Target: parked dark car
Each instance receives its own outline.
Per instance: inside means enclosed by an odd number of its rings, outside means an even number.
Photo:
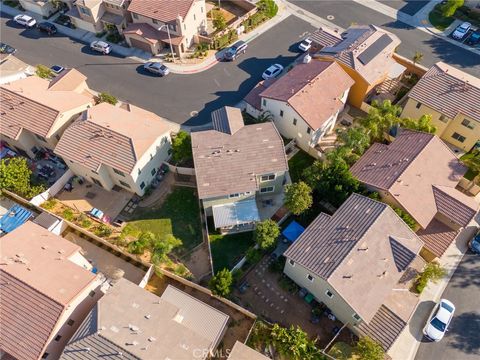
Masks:
[[[244,41],[238,41],[229,48],[226,51],[224,55],[224,59],[228,61],[232,61],[236,59],[240,54],[244,54],[245,53],[248,46],[248,44]]]
[[[468,245],[469,245],[470,250],[475,253],[480,255],[480,233],[470,240]]]
[[[480,29],[472,33],[468,39],[467,38],[466,44],[473,46],[479,44],[480,44]]]
[[[16,49],[9,45],[4,43],[0,43],[0,53],[5,54],[15,54],[16,50]]]
[[[40,31],[45,32],[50,36],[55,34],[57,33],[57,29],[54,24],[53,24],[49,22],[42,22],[38,24],[37,27]]]

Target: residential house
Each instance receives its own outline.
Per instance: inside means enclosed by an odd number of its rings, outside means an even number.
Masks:
[[[132,0],[128,10],[131,14],[133,23],[128,25],[123,33],[129,45],[157,55],[166,47],[170,52],[170,46],[176,55],[181,57],[187,49],[197,42],[197,35],[205,31],[207,26],[206,9],[205,0]]]
[[[26,10],[42,16],[46,18],[49,17],[57,11],[56,3],[51,0],[19,0],[21,6]]]
[[[0,84],[3,84],[13,82],[17,80],[23,79],[36,73],[34,67],[30,66],[11,54],[0,54]]]
[[[269,358],[263,355],[255,350],[240,342],[236,341],[228,356],[227,360],[269,360]]]
[[[396,79],[403,74],[405,68],[394,60],[392,56],[395,50],[401,43],[400,39],[395,35],[374,25],[353,25],[341,34],[327,28],[321,28],[312,34],[313,45],[320,50],[313,57],[323,60],[334,60],[348,73],[355,83],[349,92],[348,103],[360,109],[364,100],[376,86],[389,79]]]
[[[338,209],[332,216],[321,213],[289,248],[284,254],[286,258],[284,273],[301,287],[306,288],[318,302],[323,303],[332,311],[335,316],[357,334],[369,336],[380,343],[384,349],[388,350],[410,320],[418,302],[418,298],[408,290],[408,286],[401,277],[422,267],[424,263],[418,256],[423,243],[417,236],[388,205],[357,194],[352,194]]]
[[[442,62],[439,62],[430,68],[427,72],[411,90],[401,116],[417,119],[423,115],[428,114],[432,116],[432,123],[437,129],[436,134],[443,140],[464,151],[468,151],[476,145],[480,146],[480,79]]]
[[[127,10],[130,0],[78,0],[74,1],[68,0],[64,0],[64,1],[69,9],[66,15],[68,15],[75,26],[80,29],[96,33],[115,27],[120,34],[127,26],[127,24],[130,20],[130,16]]]
[[[285,138],[294,139],[300,148],[314,156],[319,156],[319,151],[324,152],[321,142],[324,137],[332,132],[339,114],[344,108],[350,89],[354,83],[351,77],[334,61],[311,60],[310,62],[298,64],[283,76],[268,86],[259,94],[261,111],[270,113],[278,130]],[[254,93],[258,90],[254,89]]]
[[[220,342],[227,328],[228,316],[169,284],[161,298],[124,279],[120,279],[95,306],[66,347],[60,359],[64,360],[73,359],[78,360],[97,359],[106,357],[132,360],[171,359],[206,359]]]
[[[274,124],[270,122],[250,125],[245,125],[240,109],[229,107],[224,107],[212,113],[213,130],[201,131],[192,133],[192,145],[198,194],[203,204],[207,216],[213,216],[215,227],[224,231],[232,231],[251,230],[260,217],[257,202],[267,201],[268,206],[272,205],[272,198],[276,195],[282,195],[285,183],[289,181],[288,172],[288,164],[286,159],[283,141]]]
[[[91,271],[92,265],[82,256],[80,247],[30,221],[0,238],[1,257],[0,272],[1,294],[0,319],[2,326],[0,333],[0,354],[20,360],[51,359],[58,359],[65,345],[80,325],[102,293],[100,288],[101,279]]]
[[[158,169],[169,156],[171,141],[171,133],[178,130],[178,125],[161,118],[150,112],[132,105],[117,107],[104,102],[85,111],[80,118],[67,129],[55,149],[55,153],[63,158],[72,172],[110,191],[116,185],[141,196],[155,177]]]
[[[378,192],[384,201],[396,208],[402,209],[411,215],[421,229],[417,232],[425,245],[421,255],[428,260],[441,256],[454,240],[461,229],[468,227],[478,210],[478,204],[475,200],[456,189],[459,181],[463,176],[467,169],[441,139],[434,135],[410,130],[402,130],[390,145],[375,143],[365,153],[351,168],[352,174],[370,190]]]
[[[53,150],[64,131],[82,112],[94,104],[94,99],[86,83],[86,77],[74,69],[69,69],[51,81],[32,76],[6,84],[0,85],[0,108],[2,119],[0,126],[0,132],[2,139],[8,146],[25,155],[32,157],[40,150]]]

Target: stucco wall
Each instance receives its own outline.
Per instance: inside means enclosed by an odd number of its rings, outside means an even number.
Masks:
[[[40,4],[33,0],[20,0],[20,2],[21,6],[27,10],[39,15],[47,17],[54,13],[55,9],[53,5],[50,1],[40,2]]]

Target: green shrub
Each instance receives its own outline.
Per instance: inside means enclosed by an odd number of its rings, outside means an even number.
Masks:
[[[50,198],[40,206],[47,210],[50,210],[54,208],[58,202],[55,198]]]
[[[104,102],[108,103],[112,105],[116,105],[118,102],[117,98],[110,94],[105,92],[103,92],[96,96],[95,100],[96,104],[104,103]]]
[[[269,18],[273,18],[278,12],[278,7],[274,0],[261,0],[257,2],[257,6],[260,12],[265,15]]]
[[[79,223],[82,228],[88,228],[92,225],[92,221],[85,215],[83,214],[77,219]]]
[[[231,30],[225,34],[217,37],[213,40],[212,45],[213,49],[217,50],[225,47],[238,39],[238,35],[236,31],[237,30]]]
[[[66,208],[62,213],[63,218],[68,221],[73,221],[74,219],[74,213],[72,209]]]
[[[353,351],[355,355],[357,355],[360,359],[371,360],[383,360],[385,356],[385,352],[380,344],[367,336],[368,337],[362,337],[357,343]]]
[[[100,237],[108,237],[112,234],[112,230],[108,225],[104,224],[101,224],[96,227],[95,227],[94,231],[95,235],[99,236]]]
[[[116,33],[110,33],[112,34],[108,34],[106,38],[107,41],[117,44],[122,41],[123,41],[123,37],[120,34]]]
[[[450,17],[454,15],[458,8],[459,8],[464,5],[464,0],[447,0],[441,7],[441,11],[443,16],[446,17]]]
[[[417,276],[415,288],[418,293],[422,293],[425,288],[428,284],[429,280],[435,283],[445,275],[446,271],[439,263],[435,262],[431,262],[426,264],[422,272]]]
[[[258,250],[260,249],[250,248],[249,248],[246,253],[246,259],[248,263],[252,264],[252,265],[257,263],[262,259],[263,255],[262,251]]]
[[[406,212],[399,208],[395,208],[394,210],[397,214],[411,229],[415,229],[417,225],[415,220]]]
[[[36,72],[35,72],[38,77],[45,79],[49,79],[53,77],[54,75],[51,69],[44,65],[43,65],[40,64],[36,66]]]
[[[231,292],[232,287],[233,279],[232,273],[227,269],[223,269],[217,273],[214,277],[212,277],[209,283],[209,287],[213,294],[224,297],[228,296]]]

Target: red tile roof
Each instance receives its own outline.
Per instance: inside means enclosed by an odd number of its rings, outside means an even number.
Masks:
[[[171,33],[169,40],[168,33],[165,31],[156,29],[149,24],[143,23],[132,23],[122,32],[125,34],[135,34],[145,39],[151,43],[154,44],[160,41],[167,43],[170,43],[171,40],[172,45],[179,45],[182,41],[184,37],[175,35]]]
[[[344,105],[340,100],[341,97],[354,83],[353,79],[336,63],[332,61],[311,60],[309,63],[302,63],[297,65],[285,75],[281,77],[259,95],[263,98],[272,99],[280,101],[287,102],[307,123],[314,130],[319,128],[333,115],[341,109]]]
[[[164,22],[174,22],[178,16],[185,18],[189,11],[195,0],[132,0],[128,8],[128,11],[153,19],[155,19]]]

